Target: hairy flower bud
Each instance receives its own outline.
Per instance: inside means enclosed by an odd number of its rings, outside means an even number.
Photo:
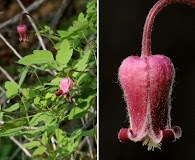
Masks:
[[[121,84],[124,94],[128,108],[128,112],[130,123],[130,128],[126,129],[122,129],[119,133],[119,140],[122,142],[128,141],[130,140],[135,142],[139,141],[143,141],[143,145],[148,145],[148,150],[152,150],[156,147],[160,148],[162,142],[172,141],[181,137],[181,129],[176,126],[171,128],[171,120],[170,116],[171,106],[170,104],[171,100],[171,94],[172,88],[175,72],[173,65],[168,57],[161,55],[152,55],[145,57],[131,56],[125,59],[122,63],[119,69],[119,80]]]
[[[19,25],[18,27],[17,25],[17,30],[20,36],[19,40],[22,42],[28,41],[28,39],[26,35],[27,30],[27,26],[25,25]]]

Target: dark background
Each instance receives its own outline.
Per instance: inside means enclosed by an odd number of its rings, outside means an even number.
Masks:
[[[144,159],[148,160],[165,159],[182,159],[195,160],[195,61],[195,9],[190,6],[182,4],[172,4],[163,9],[156,17],[152,34],[152,54],[163,54],[170,57],[176,69],[176,75],[172,98],[172,109],[171,114],[172,120],[172,124],[180,126],[182,128],[183,134],[180,139],[173,143],[162,145],[162,150],[156,149],[153,151],[147,151],[146,146],[142,147],[142,144],[133,142],[128,144],[120,143],[117,136],[120,129],[129,126],[126,110],[126,105],[122,97],[122,92],[117,81],[117,72],[122,60],[128,56],[133,55],[140,55],[141,51],[141,44],[143,28],[147,14],[151,8],[158,0],[136,0],[132,1],[128,0],[119,1],[107,0],[101,0],[99,4],[100,9],[99,14],[100,21],[99,22],[100,38],[99,42],[100,46],[99,53],[99,73],[100,77],[99,82],[99,90],[100,98],[99,109],[100,113],[99,118],[99,124],[100,128],[99,132],[100,140],[100,144],[99,149],[100,153],[99,160],[139,160]]]

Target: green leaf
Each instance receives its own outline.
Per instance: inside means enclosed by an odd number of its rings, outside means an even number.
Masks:
[[[75,130],[73,133],[72,131],[71,138],[71,139],[75,139],[82,135],[82,130],[80,129]]]
[[[85,22],[74,21],[73,24],[75,31],[79,31],[84,29],[88,27],[89,23],[85,21]]]
[[[80,98],[83,100],[86,100],[80,103],[71,110],[68,117],[69,120],[74,119],[80,118],[84,116],[87,112],[91,105],[92,101],[96,96],[96,89],[91,89],[93,90],[89,90],[88,92],[82,94]]]
[[[87,81],[90,77],[90,75],[88,74],[83,73],[79,78],[76,83],[77,83],[78,87],[79,86],[84,82]]]
[[[45,99],[47,99],[51,98],[54,94],[49,92],[45,95]]]
[[[23,146],[29,149],[33,149],[32,148],[40,146],[42,144],[38,141],[34,141],[30,142],[23,144]]]
[[[46,50],[34,50],[33,54],[34,53],[35,54],[28,55],[24,57],[18,61],[19,64],[26,65],[28,66],[34,64],[39,64],[46,63],[54,61],[53,55],[50,51]]]
[[[80,13],[78,17],[78,21],[83,22],[85,21],[84,14],[82,13]]]
[[[41,142],[44,144],[42,145],[47,145],[48,143],[48,141],[47,132],[43,132],[45,133],[43,134]]]
[[[92,130],[82,131],[82,136],[86,136],[93,137],[96,135],[96,130],[94,129],[90,129]]]
[[[0,110],[0,115],[0,119],[3,119],[4,112],[1,112]],[[1,111],[2,110],[2,106],[0,104],[0,109]]]
[[[68,142],[67,140],[65,145],[69,151],[69,152],[73,152],[76,148],[77,150],[77,148],[80,143],[82,137],[82,133],[81,129],[78,129],[76,130],[72,133],[70,138],[68,138]]]
[[[89,51],[85,53],[82,59],[80,59],[76,65],[75,64],[74,69],[78,70],[79,71],[84,71],[88,65],[87,63],[89,60],[90,54],[91,56],[91,51]],[[75,78],[79,73],[78,72],[74,72],[73,75]]]
[[[48,160],[55,160],[53,159],[58,160],[65,159],[67,160],[71,160],[71,153],[67,148],[63,146],[64,147],[58,147],[58,149],[50,154]],[[51,156],[50,158],[51,154],[53,154],[53,158]]]
[[[25,67],[24,71],[23,71],[19,81],[19,87],[21,87],[26,77],[28,71],[28,67]]]
[[[4,129],[0,131],[0,137],[7,136],[7,137],[10,136],[14,136],[20,134],[20,132],[23,127],[17,127],[15,128],[7,129],[5,132]]]
[[[20,107],[19,104],[20,103],[17,103],[13,105],[6,109],[4,109],[4,111],[9,112],[15,111],[16,110]]]
[[[60,129],[55,129],[55,132],[56,138],[58,142],[58,143],[62,143],[62,141],[64,141],[67,137],[65,133],[65,132]]]
[[[51,101],[54,101],[57,97],[55,94],[51,97]]]
[[[42,121],[43,121],[47,124],[49,124],[53,121],[53,117],[51,112],[48,112],[44,113],[39,113],[35,114],[33,118],[31,119],[29,123],[30,127],[36,126],[37,125]]]
[[[37,96],[34,100],[34,104],[39,104],[40,100],[40,97]]]
[[[57,53],[56,57],[56,61],[60,63],[61,64],[67,64],[71,58],[73,53],[73,49],[70,49],[70,44],[68,40],[66,39],[64,40],[63,40],[61,44],[60,49]]]
[[[33,156],[40,155],[41,155],[46,151],[46,147],[42,146],[44,147],[40,147],[36,149],[33,153]]]
[[[69,120],[74,119],[80,118],[84,116],[87,112],[87,111],[90,106],[86,104],[88,103],[85,101],[83,102],[82,102],[72,109],[69,114],[68,118]]]
[[[26,118],[22,118],[20,119],[10,120],[5,122],[3,125],[3,129],[6,130],[14,128],[21,127],[26,123]]]
[[[70,44],[68,40],[66,39],[64,39],[61,44],[60,49],[61,50],[65,52],[69,51],[70,49]]]
[[[54,78],[51,82],[51,84],[59,86],[60,80],[63,78],[61,77],[58,77]]]
[[[14,98],[18,93],[18,84],[14,82],[7,81],[5,84],[6,92],[6,96],[11,99],[12,98]]]
[[[89,99],[89,100],[96,96],[97,92],[97,89],[91,89],[85,92],[81,95],[81,99],[85,99],[85,100]]]
[[[32,127],[36,125],[38,125],[39,122],[42,121],[42,117],[43,113],[38,113],[36,114],[35,114],[29,123],[30,127]]]

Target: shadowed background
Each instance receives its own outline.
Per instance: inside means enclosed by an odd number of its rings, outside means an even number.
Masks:
[[[146,146],[142,147],[140,143],[120,143],[117,136],[119,131],[122,127],[128,127],[129,123],[127,118],[126,105],[122,96],[123,93],[118,83],[117,76],[118,69],[123,59],[131,55],[136,55],[140,56],[141,52],[141,45],[143,28],[147,14],[151,8],[158,0],[145,1],[141,0],[131,1],[127,0],[121,1],[114,1],[108,0],[106,1],[100,1],[100,28],[100,48],[99,52],[100,58],[100,65],[99,69],[100,77],[99,83],[100,99],[99,107],[100,113],[99,122],[100,130],[100,160],[133,160],[150,159],[150,160],[167,158],[165,159],[185,159],[187,155],[189,160],[195,160],[195,154],[194,150],[195,146],[195,100],[195,64],[194,60],[195,54],[195,43],[194,39],[195,35],[195,9],[190,6],[182,4],[172,4],[163,9],[157,16],[154,23],[152,35],[152,54],[163,54],[171,59],[176,69],[176,75],[172,97],[172,112],[171,110],[172,125],[177,125],[182,128],[183,134],[180,139],[173,143],[162,145],[162,150],[156,149],[153,153],[152,151],[148,152]]]

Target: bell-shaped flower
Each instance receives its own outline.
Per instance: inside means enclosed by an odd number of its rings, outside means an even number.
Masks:
[[[130,127],[121,129],[118,136],[121,142],[132,141],[136,142],[143,141],[143,145],[148,145],[148,150],[161,147],[161,143],[166,142],[173,141],[181,137],[181,131],[180,127],[176,126],[172,127],[171,124],[170,112],[171,110],[171,95],[175,72],[174,67],[169,58],[165,56],[161,55],[152,55],[145,57],[131,56],[126,58],[122,63],[119,69],[119,80],[122,88],[124,92],[124,96],[126,100],[129,119]]]
[[[27,30],[27,26],[25,25],[20,25],[18,26],[17,27],[17,32],[18,32],[20,36],[19,40],[22,42],[28,41],[27,35],[26,34]]]
[[[60,81],[60,90],[56,92],[56,95],[59,96],[63,94],[66,96],[69,101],[71,101],[70,91],[71,87],[72,89],[73,83],[72,79],[68,78],[62,78]]]

